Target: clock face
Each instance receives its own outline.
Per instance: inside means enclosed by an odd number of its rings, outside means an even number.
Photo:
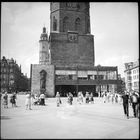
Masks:
[[[68,42],[75,43],[78,41],[78,37],[77,33],[68,33]]]

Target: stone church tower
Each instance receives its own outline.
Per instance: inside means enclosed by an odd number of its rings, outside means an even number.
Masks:
[[[93,35],[90,34],[90,22],[89,7],[89,3],[87,2],[79,2],[81,3],[75,2],[51,2],[50,7],[51,12],[50,17],[50,42],[51,60],[51,64],[58,66],[89,66],[94,65],[95,58],[94,55],[94,39]]]
[[[94,65],[95,60],[94,47],[94,37],[91,33],[90,27],[89,2],[50,2],[50,33],[49,38],[46,32],[46,28],[44,26],[39,42],[40,42],[39,59],[39,64],[31,64],[31,91],[35,94],[39,94],[43,93],[48,97],[54,97],[57,91],[61,93],[61,96],[66,96],[66,93],[70,92],[77,97],[78,91],[87,92],[85,91],[96,93],[101,93],[101,91],[111,91],[115,92],[117,88],[118,80],[117,76],[118,74],[117,67],[97,66]]]
[[[39,55],[39,64],[48,64],[49,62],[50,53],[49,48],[49,41],[48,36],[46,32],[46,28],[44,27],[43,26],[43,31],[40,37],[39,44],[40,42]]]

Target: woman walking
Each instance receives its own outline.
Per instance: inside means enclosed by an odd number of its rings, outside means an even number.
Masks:
[[[60,95],[58,91],[56,94],[56,99],[57,107],[59,107],[61,103]]]
[[[31,92],[27,92],[26,97],[25,103],[26,109],[27,111],[27,109],[31,110]]]
[[[16,95],[17,94],[13,93],[10,98],[10,101],[12,105],[12,107],[16,107]]]
[[[6,91],[3,97],[3,102],[4,108],[8,108],[8,95]]]

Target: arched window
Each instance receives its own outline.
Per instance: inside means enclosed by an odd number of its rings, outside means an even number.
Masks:
[[[88,18],[87,25],[87,33],[90,33],[90,20]]]
[[[57,31],[57,18],[56,20],[54,16],[53,18],[53,31]]]
[[[80,18],[77,18],[75,22],[75,29],[76,31],[80,31]]]
[[[68,17],[64,17],[63,22],[63,32],[67,32],[68,31],[69,23],[69,18]]]

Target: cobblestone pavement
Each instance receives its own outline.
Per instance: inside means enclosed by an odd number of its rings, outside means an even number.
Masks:
[[[107,103],[103,103],[103,99],[96,97],[94,104],[81,104],[81,105],[77,103],[76,98],[74,98],[73,105],[71,106],[67,104],[66,98],[62,98],[62,103],[60,107],[56,106],[56,98],[50,98],[46,99],[46,106],[32,106],[32,110],[25,110],[25,95],[18,95],[17,99],[17,103],[18,107],[12,108],[9,102],[9,108],[5,109],[1,105],[1,138],[10,138],[17,139],[24,138],[22,139],[39,138],[60,138],[58,139],[65,138],[90,138],[94,139],[98,138],[103,139],[120,139],[118,138],[125,139],[134,138],[139,139],[139,119],[133,117],[132,107],[130,105],[130,117],[128,120],[123,113],[123,109],[122,105],[118,104]]]

